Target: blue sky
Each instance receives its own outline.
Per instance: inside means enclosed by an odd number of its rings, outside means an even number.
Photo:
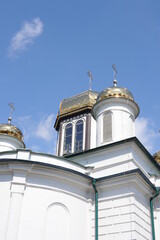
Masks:
[[[0,72],[1,90],[0,99],[1,107],[0,122],[5,124],[9,115],[9,108],[8,103],[13,101],[16,109],[13,113],[13,124],[17,125],[24,132],[24,141],[27,147],[37,151],[52,153],[55,149],[56,133],[53,127],[60,101],[63,99],[87,90],[89,86],[87,71],[91,70],[93,75],[92,90],[100,91],[107,87],[112,86],[113,76],[113,72],[111,65],[115,63],[118,70],[117,80],[119,86],[126,87],[131,91],[140,107],[140,113],[137,123],[138,135],[143,144],[153,153],[160,149],[160,56],[160,0],[84,0],[79,1],[71,0],[33,0],[16,0],[12,1],[6,0],[0,0],[0,28],[1,32],[0,45]]]

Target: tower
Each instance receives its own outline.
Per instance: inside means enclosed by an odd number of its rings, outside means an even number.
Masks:
[[[55,124],[54,126],[58,133],[57,151],[57,155],[60,156],[66,155],[86,150],[115,142],[129,138],[135,136],[135,120],[139,113],[139,107],[137,103],[136,103],[132,94],[127,88],[119,87],[117,85],[116,75],[117,73],[116,66],[112,65],[114,72],[114,77],[113,86],[105,89],[99,93],[90,90],[85,92],[66,99],[62,100],[56,120]],[[91,75],[89,75],[91,82]]]
[[[139,113],[139,108],[138,104],[134,100],[132,93],[128,89],[117,86],[117,82],[114,81],[113,87],[107,88],[102,91],[97,97],[96,103],[93,107],[92,112],[94,118],[95,118],[97,126],[96,129],[96,147],[103,145],[122,140],[135,136],[135,120]]]
[[[91,114],[92,108],[96,101],[98,92],[93,91],[89,90],[87,91],[61,101],[58,114],[54,126],[58,133],[57,150],[57,155],[60,156],[66,155],[73,153],[82,151],[87,150],[96,146],[96,141],[95,143],[96,135],[96,123],[94,119]]]

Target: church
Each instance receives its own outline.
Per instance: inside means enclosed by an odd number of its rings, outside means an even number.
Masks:
[[[0,124],[0,217],[0,240],[116,240],[160,240],[160,152],[151,155],[136,137],[135,122],[140,110],[131,92],[127,89],[118,85],[115,77],[112,86],[98,92],[90,90],[62,100],[59,108],[54,127],[57,132],[57,151],[55,156],[43,153],[38,153],[26,148],[21,130],[12,124],[10,117],[7,124]]]

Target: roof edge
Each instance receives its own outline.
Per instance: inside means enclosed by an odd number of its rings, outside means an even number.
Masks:
[[[57,115],[56,120],[54,126],[54,128],[58,131],[60,123],[60,120],[67,119],[65,118],[70,117],[76,115],[77,113],[81,114],[83,113],[87,113],[92,111],[92,107],[88,106],[84,106],[86,107],[83,107],[77,110],[72,111],[69,113],[65,113],[61,115]]]
[[[57,169],[68,172],[81,176],[88,179],[92,180],[93,178],[88,175],[72,169],[60,166],[53,164],[51,164],[43,162],[28,160],[21,159],[17,159],[3,158],[4,159],[0,159],[0,164],[3,163],[9,162],[11,163],[18,162],[16,163],[31,164],[38,165],[51,168]]]
[[[78,156],[90,153],[93,153],[97,151],[97,150],[101,150],[114,147],[119,145],[123,145],[125,143],[129,143],[133,142],[136,143],[136,144],[144,153],[158,169],[159,171],[160,169],[160,165],[156,162],[154,158],[144,146],[138,139],[137,137],[133,137],[129,138],[115,142],[105,145],[94,148],[87,150],[76,153],[75,153],[65,156],[66,159],[70,158],[80,155]]]
[[[119,173],[112,175],[107,176],[96,179],[97,182],[101,182],[102,181],[111,179],[119,177],[126,176],[133,174],[139,174],[150,187],[154,190],[156,190],[156,188],[152,183],[146,176],[138,167],[137,169],[135,169]]]

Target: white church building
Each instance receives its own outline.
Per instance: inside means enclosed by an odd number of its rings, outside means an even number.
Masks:
[[[159,193],[160,181],[160,152],[156,153],[153,157],[136,137],[135,128],[135,120],[139,113],[139,107],[132,94],[128,89],[117,86],[117,82],[115,79],[113,85],[99,93],[91,90],[84,92],[61,101],[54,127],[58,134],[56,155],[34,152],[25,147],[22,133],[17,127],[12,125],[10,119],[8,124],[0,124],[0,240],[117,240],[160,240],[160,197]]]

